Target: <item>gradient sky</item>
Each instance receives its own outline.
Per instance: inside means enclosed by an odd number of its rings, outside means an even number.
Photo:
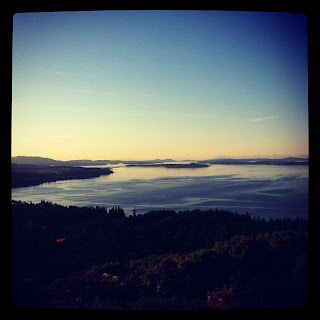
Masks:
[[[158,158],[197,159],[217,157],[308,155],[308,80],[307,17],[301,13],[236,12],[226,11],[90,11],[76,12],[20,13],[15,15],[13,21],[12,127],[12,156],[42,156],[61,160],[82,159],[154,159]]]

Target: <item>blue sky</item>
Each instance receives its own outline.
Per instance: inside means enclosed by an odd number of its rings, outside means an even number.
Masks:
[[[184,158],[201,159],[219,156],[308,155],[308,81],[307,18],[303,13],[233,12],[229,11],[90,11],[86,12],[69,12],[23,13],[14,15],[13,29],[12,155],[44,156],[62,160],[86,158],[91,159],[125,159]]]

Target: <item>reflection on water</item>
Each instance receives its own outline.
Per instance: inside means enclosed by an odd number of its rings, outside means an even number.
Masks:
[[[248,212],[253,215],[259,215],[266,218],[270,217],[297,216],[307,218],[308,214],[308,167],[303,166],[282,166],[260,165],[256,166],[244,165],[213,165],[206,168],[197,168],[191,169],[181,168],[177,169],[158,167],[129,167],[119,166],[113,168],[114,174],[91,179],[59,181],[32,187],[12,189],[12,198],[16,200],[38,202],[44,200],[65,205],[82,205],[111,207],[118,205],[124,209],[127,214],[132,214],[133,208],[136,208],[137,213],[143,213],[149,210],[167,208],[178,210],[219,208],[223,208],[239,212]]]

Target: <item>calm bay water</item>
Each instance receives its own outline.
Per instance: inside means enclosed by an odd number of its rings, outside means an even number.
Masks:
[[[127,215],[132,214],[134,206],[137,213],[143,213],[152,209],[166,209],[183,210],[219,208],[241,213],[247,212],[254,216],[258,216],[266,218],[287,217],[297,217],[308,218],[308,179],[309,172],[307,166],[240,165],[215,165],[205,168],[188,169],[184,168],[140,167],[126,167],[120,165],[113,167],[114,174],[91,179],[69,180],[47,183],[37,186],[12,189],[12,199],[37,203],[43,200],[64,205],[91,206],[103,206],[109,208],[116,206],[122,207]]]

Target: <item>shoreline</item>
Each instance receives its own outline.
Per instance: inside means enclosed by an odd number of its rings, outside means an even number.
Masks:
[[[104,175],[112,174],[113,172],[110,168],[89,168],[66,166],[46,166],[40,165],[18,164],[12,164],[11,169],[11,188],[17,188],[28,187],[38,185],[45,183],[54,182],[63,180],[82,179],[94,178],[99,176]]]

